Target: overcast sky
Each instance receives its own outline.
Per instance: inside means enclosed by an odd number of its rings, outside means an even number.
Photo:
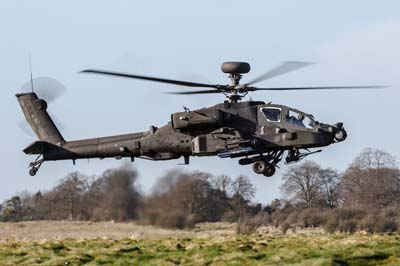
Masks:
[[[366,147],[381,148],[400,158],[399,130],[400,131],[399,93],[400,77],[400,1],[349,1],[217,1],[213,0],[193,1],[66,1],[2,1],[0,6],[0,108],[2,123],[0,134],[0,156],[2,164],[0,178],[0,202],[18,191],[50,188],[71,171],[78,171],[90,175],[118,166],[125,161],[105,160],[81,160],[74,167],[71,161],[45,163],[34,178],[27,174],[27,164],[35,158],[23,154],[22,149],[35,140],[19,130],[17,124],[23,117],[14,95],[29,78],[28,53],[32,55],[33,73],[35,77],[48,76],[58,79],[69,90],[48,108],[65,126],[62,132],[66,140],[71,140],[147,130],[150,125],[161,125],[168,122],[171,113],[181,111],[183,104],[193,109],[215,104],[223,100],[223,96],[170,96],[162,92],[178,90],[174,86],[130,80],[79,74],[80,70],[87,68],[102,68],[165,77],[207,82],[226,83],[228,78],[220,71],[220,63],[230,60],[248,61],[252,67],[251,73],[244,77],[244,82],[285,60],[314,61],[314,66],[258,84],[262,86],[391,85],[389,89],[378,91],[344,91],[258,92],[251,95],[252,99],[289,105],[313,114],[321,122],[332,123],[343,121],[349,135],[345,142],[327,147],[323,152],[310,158],[324,166],[344,170],[355,156]],[[236,159],[193,158],[190,166],[178,166],[181,161],[156,162],[136,160],[135,164],[140,174],[139,181],[143,191],[147,191],[165,171],[178,167],[183,169],[207,171],[215,174],[248,175],[257,187],[256,199],[265,202],[278,197],[282,173],[288,168],[284,165],[274,177],[268,178],[253,174],[250,166],[239,166]]]

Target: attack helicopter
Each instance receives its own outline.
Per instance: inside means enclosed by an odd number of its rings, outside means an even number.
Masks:
[[[29,174],[35,176],[44,161],[71,160],[75,165],[75,160],[94,158],[114,158],[119,159],[127,157],[133,161],[137,158],[152,160],[171,160],[183,157],[185,164],[189,164],[190,156],[216,156],[220,158],[237,158],[240,165],[252,165],[253,172],[269,177],[274,175],[279,164],[283,158],[286,164],[297,162],[312,154],[320,152],[322,150],[309,150],[345,141],[347,134],[342,122],[328,124],[317,121],[313,115],[288,106],[260,101],[241,101],[248,93],[256,91],[330,90],[337,89],[368,89],[383,88],[383,86],[306,87],[269,87],[263,88],[255,87],[253,84],[309,66],[311,63],[290,61],[282,63],[264,74],[246,83],[241,83],[242,76],[250,72],[250,65],[245,62],[224,62],[220,69],[230,78],[230,84],[224,85],[200,83],[95,69],[88,69],[80,72],[86,73],[158,82],[187,87],[207,89],[171,92],[171,94],[193,95],[200,94],[224,94],[227,99],[223,102],[210,107],[193,110],[187,108],[183,111],[171,114],[170,121],[165,125],[158,127],[152,125],[148,131],[112,136],[70,141],[66,141],[47,112],[47,102],[33,91],[27,92],[15,94],[28,124],[39,139],[23,150],[26,155],[37,155],[37,159],[29,164]]]

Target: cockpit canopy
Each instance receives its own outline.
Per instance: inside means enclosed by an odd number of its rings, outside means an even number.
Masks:
[[[261,110],[265,117],[268,122],[272,122],[277,123],[281,121],[281,113],[282,109],[278,107],[263,107],[265,108],[261,108]]]
[[[316,124],[314,117],[311,115],[290,107],[277,105],[268,105],[266,106],[260,107],[261,119],[258,120],[263,124],[261,120],[262,120],[268,124],[272,124],[279,125],[283,127],[290,127],[307,129],[311,129],[311,130],[315,128]]]

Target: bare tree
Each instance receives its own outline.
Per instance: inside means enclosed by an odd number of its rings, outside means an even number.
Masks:
[[[395,164],[396,159],[391,155],[383,151],[369,148],[365,150],[358,156],[346,171],[343,176],[341,185],[343,192],[344,202],[347,206],[356,207],[366,207],[377,208],[400,202],[400,172],[398,168]]]
[[[378,149],[370,148],[366,148],[365,150],[361,152],[361,154],[356,157],[351,165],[363,170],[375,169],[390,168],[396,168],[396,158],[390,154],[382,150]]]
[[[238,218],[242,217],[245,213],[245,208],[244,208],[250,200],[254,197],[255,191],[254,185],[250,182],[249,178],[243,175],[239,175],[231,184],[232,198],[233,202],[233,206],[235,210],[237,218]],[[240,221],[239,219],[239,223],[240,225]]]
[[[283,176],[283,183],[281,187],[282,192],[292,200],[297,201],[303,202],[306,208],[312,208],[317,201],[320,189],[321,182],[320,175],[321,167],[316,163],[312,161],[306,161],[304,163],[290,167],[287,171]]]
[[[216,189],[226,194],[227,194],[229,187],[232,182],[232,180],[229,176],[225,175],[221,175],[214,177],[212,181],[212,186],[213,184],[214,189]]]
[[[332,168],[328,168],[326,169],[321,169],[319,175],[320,181],[320,185],[321,197],[326,203],[328,207],[332,209],[333,208],[338,206],[339,205],[340,195],[340,176],[337,170],[331,169]]]
[[[54,190],[56,192],[55,196],[56,200],[60,203],[59,207],[65,207],[61,209],[65,209],[67,216],[69,220],[74,220],[74,214],[78,212],[82,198],[83,193],[85,192],[88,186],[86,177],[77,172],[73,172],[61,180],[59,184]]]
[[[207,190],[210,184],[207,181],[210,175],[203,173],[199,172],[195,172],[195,173],[183,175],[177,184],[174,188],[178,197],[180,197],[179,201],[183,204],[185,209],[190,213],[196,213],[198,208],[202,209],[203,203],[202,198],[207,194]]]
[[[138,176],[136,170],[129,165],[124,165],[115,169],[110,169],[104,172],[100,178],[103,179],[103,188],[102,192],[103,196],[103,207],[107,210],[110,215],[109,219],[119,221],[126,220],[130,220],[137,217],[138,213],[137,212],[141,200],[141,196],[135,185]]]
[[[231,189],[233,196],[238,196],[247,201],[249,201],[253,198],[255,194],[255,190],[254,186],[251,182],[248,177],[243,175],[239,175],[231,184]]]
[[[161,181],[157,183],[157,187],[161,184],[169,184],[167,190],[157,188],[153,189],[153,193],[146,199],[146,205],[144,209],[143,218],[150,223],[170,227],[190,227],[195,223],[208,221],[210,222],[219,221],[227,205],[227,201],[221,201],[225,198],[220,197],[220,192],[214,189],[211,185],[212,175],[202,172],[194,172],[184,173],[175,171],[169,173],[165,176],[160,178]],[[169,181],[174,180],[174,182]]]
[[[169,171],[157,180],[157,183],[153,186],[152,190],[152,194],[162,194],[170,190],[178,181],[184,174],[181,170],[177,169],[172,169],[174,170]]]
[[[250,182],[249,178],[243,175],[239,175],[231,184],[232,202],[235,217],[237,220],[237,233],[242,233],[246,231],[247,211],[248,204],[250,200],[254,197],[255,191],[254,185]]]

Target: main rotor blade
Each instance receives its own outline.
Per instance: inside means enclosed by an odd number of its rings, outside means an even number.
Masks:
[[[153,77],[138,75],[126,73],[118,72],[107,71],[103,70],[88,69],[80,72],[81,73],[90,73],[115,76],[121,77],[138,79],[157,82],[165,83],[183,86],[194,87],[201,87],[218,88],[219,86],[220,85],[216,85],[200,83],[184,81],[168,79]]]
[[[199,91],[191,91],[175,92],[167,92],[167,94],[184,95],[201,94],[217,93],[221,93],[221,91],[217,90],[201,90]]]
[[[381,89],[389,87],[387,86],[331,86],[333,87],[328,86],[326,87],[290,87],[270,88],[266,88],[248,87],[247,90],[250,91],[263,91],[261,90],[268,91],[284,91],[303,90],[337,90],[350,89],[348,90],[355,89]]]
[[[291,72],[310,65],[314,63],[307,62],[289,61],[288,62],[284,62],[272,69],[247,83],[246,86],[250,85],[281,75]]]

